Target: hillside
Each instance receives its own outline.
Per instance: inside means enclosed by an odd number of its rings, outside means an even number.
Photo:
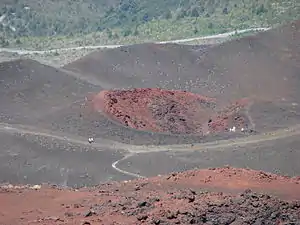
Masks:
[[[13,61],[0,63],[1,72],[0,70],[0,104],[6,107],[1,107],[0,112],[0,121],[2,122],[21,123],[25,121],[35,123],[39,119],[46,117],[50,113],[58,112],[72,103],[84,98],[87,92],[93,90],[94,86],[79,79],[62,72],[52,67],[46,66],[35,61],[31,60],[17,60]]]
[[[96,99],[97,110],[109,112],[110,116],[125,124],[139,123],[147,126],[145,121],[153,121],[152,115],[146,117],[146,107],[160,105],[160,116],[165,120],[174,120],[171,125],[184,123],[173,130],[187,129],[199,130],[193,125],[187,126],[189,119],[185,118],[183,122],[176,122],[180,116],[174,116],[175,111],[180,112],[186,111],[180,104],[181,97],[170,98],[166,96],[159,98],[160,102],[155,101],[156,96],[166,92],[161,92],[154,89],[150,90],[146,88],[173,89],[187,91],[212,98],[216,98],[216,110],[222,110],[234,102],[248,98],[247,109],[251,113],[252,127],[261,132],[275,128],[281,128],[296,123],[299,118],[297,111],[299,107],[299,88],[300,81],[298,76],[299,66],[298,57],[299,59],[300,20],[259,34],[224,43],[217,46],[194,46],[171,44],[162,45],[156,44],[144,44],[128,46],[102,51],[97,51],[67,65],[63,68],[102,82],[104,90],[119,89],[113,93],[109,91],[109,95],[114,97],[105,97],[100,93]],[[188,115],[197,114],[196,105],[186,105],[186,108],[193,108],[194,112]],[[209,121],[212,114],[201,114],[202,119]],[[132,92],[119,92],[120,89],[133,89]],[[185,102],[193,102],[187,95]],[[195,121],[198,115],[194,115],[191,121]],[[268,118],[263,117],[264,113],[268,113]],[[175,100],[179,105],[172,106]],[[154,99],[145,99],[152,95]],[[133,118],[125,121],[121,118]],[[129,127],[140,127],[140,125],[133,125]],[[164,125],[165,127],[169,127],[168,123]],[[204,113],[202,107],[200,112]],[[105,110],[101,107],[105,105]]]
[[[22,225],[33,224],[51,225],[55,224],[74,225],[129,225],[134,224],[138,225],[147,224],[165,225],[174,224],[223,225],[272,224],[299,224],[300,217],[299,184],[299,177],[285,177],[259,171],[231,168],[214,168],[207,170],[194,170],[181,173],[173,173],[169,175],[144,179],[104,184],[91,188],[84,188],[75,190],[44,186],[21,186],[3,185],[0,189],[1,211],[0,220],[1,224],[18,224]]]
[[[300,218],[300,149],[300,79],[299,75],[300,61],[300,20],[251,36],[244,37],[217,45],[190,45],[145,43],[97,51],[59,68],[44,65],[34,60],[22,59],[0,63],[0,225],[18,224],[23,225],[46,224],[84,225],[177,224],[221,225],[299,224]]]
[[[107,89],[114,88],[139,88],[156,87],[170,89],[178,89],[190,91],[205,95],[209,94],[212,97],[240,98],[253,96],[259,93],[263,96],[268,96],[269,100],[279,100],[276,96],[290,93],[291,100],[297,101],[298,66],[300,31],[300,20],[295,22],[252,36],[226,42],[220,45],[212,46],[203,45],[195,46],[172,44],[143,44],[133,45],[112,49],[96,51],[63,67],[67,69],[80,73],[88,77],[99,79],[105,83]],[[283,73],[286,78],[283,83]]]
[[[140,39],[147,40],[147,37],[154,39],[183,37],[207,34],[251,27],[272,25],[295,19],[300,16],[299,9],[300,9],[298,0],[287,1],[267,0],[259,0],[254,2],[249,0],[241,0],[223,1],[219,0],[209,1],[180,0],[182,1],[171,0],[161,1],[130,0],[122,1],[118,0],[112,1],[103,0],[99,1],[89,0],[63,1],[47,0],[40,3],[34,0],[16,1],[7,1],[0,3],[1,13],[4,17],[0,27],[0,31],[2,31],[2,38],[0,41],[1,46],[20,45],[28,39],[19,37],[36,36],[59,36],[60,39],[65,39],[67,35],[69,39],[78,38],[84,42],[83,34],[94,33],[94,38],[105,39],[116,42],[120,39],[127,38],[131,39],[131,42],[136,42]],[[16,39],[11,40],[12,36]]]

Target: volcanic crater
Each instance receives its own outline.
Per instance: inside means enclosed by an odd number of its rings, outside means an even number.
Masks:
[[[250,121],[246,112],[247,107],[250,102],[246,99],[242,99],[231,103],[224,107],[218,106],[217,99],[185,91],[177,90],[168,90],[157,88],[137,88],[128,90],[104,90],[92,97],[92,102],[93,108],[97,111],[103,113],[111,119],[125,126],[139,130],[172,134],[193,135],[204,135],[226,131],[247,132],[250,130]]]

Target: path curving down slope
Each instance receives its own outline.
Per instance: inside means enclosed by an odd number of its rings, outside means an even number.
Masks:
[[[123,166],[137,156],[152,153],[171,152],[180,155],[190,152],[207,152],[211,154],[215,151],[219,151],[217,155],[226,148],[258,145],[266,146],[274,141],[299,136],[299,115],[299,83],[297,57],[297,42],[299,22],[286,28],[280,28],[212,47],[191,46],[172,44],[141,44],[95,52],[65,66],[62,70],[43,65],[32,60],[20,60],[2,63],[0,74],[0,104],[5,107],[0,108],[2,141],[10,134],[12,139],[21,137],[36,143],[35,150],[28,144],[27,149],[21,150],[22,142],[18,142],[18,151],[8,145],[1,153],[2,160],[10,163],[0,165],[9,173],[18,176],[21,164],[30,160],[42,174],[54,168],[59,171],[62,166],[67,172],[61,172],[67,177],[78,176],[69,172],[81,166],[81,172],[99,173],[100,160],[114,170],[113,176],[120,173],[132,177],[149,176],[134,165],[127,168]],[[110,121],[105,114],[85,107],[85,99],[90,93],[95,94],[108,89],[123,89],[153,87],[157,87],[165,89],[178,89],[216,98],[225,106],[231,101],[250,97],[253,103],[249,109],[249,113],[255,124],[257,135],[245,136],[248,134],[226,132],[218,136],[201,137],[197,136],[182,136],[152,132],[140,132]],[[109,152],[116,155],[107,161],[102,154]],[[67,144],[70,152],[65,154],[64,148],[60,148],[59,143]],[[88,137],[94,137],[96,143],[88,144]],[[94,183],[99,182],[94,175],[90,180]],[[79,155],[80,147],[87,153]],[[70,160],[69,164],[63,162],[60,156],[65,160]],[[24,171],[20,176],[27,176]],[[46,144],[41,141],[48,139]],[[215,160],[209,165],[214,166]],[[47,145],[48,149],[41,149]],[[115,178],[104,178],[111,180]]]
[[[108,140],[101,139],[91,145],[99,151],[103,149],[124,150],[128,152],[124,157],[112,163],[112,168],[121,173],[129,176],[139,178],[145,177],[139,174],[126,171],[117,167],[120,162],[126,160],[132,156],[138,153],[146,153],[157,152],[170,151],[177,152],[200,151],[205,151],[209,150],[222,151],[222,149],[226,147],[241,146],[249,145],[264,142],[272,141],[289,137],[294,136],[300,135],[300,124],[290,128],[280,129],[275,131],[262,134],[254,135],[249,137],[243,138],[238,138],[229,140],[219,141],[201,144],[197,143],[190,145],[171,145],[163,146],[165,145],[155,146],[141,146],[125,144]],[[42,130],[41,129],[27,126],[17,125],[12,125],[8,124],[0,123],[0,132],[8,133],[13,134],[27,134],[35,136],[50,137],[50,138],[74,144],[91,146],[88,141],[80,137],[72,135],[54,134],[50,131]]]
[[[0,64],[0,169],[1,173],[0,182],[12,183],[0,186],[0,224],[40,224],[51,225],[61,223],[66,225],[81,224],[103,225],[111,224],[297,224],[300,219],[300,167],[299,163],[300,129],[299,55],[300,21],[282,30],[267,32],[212,48],[205,54],[186,46],[169,44],[147,44],[123,47],[95,53],[60,70],[54,69],[29,60],[14,61]],[[112,122],[101,112],[85,107],[84,100],[91,93],[95,94],[112,88],[155,87],[184,90],[218,98],[226,106],[228,100],[252,97],[253,103],[248,110],[255,125],[255,132],[250,136],[221,135],[221,141],[214,136],[209,139],[202,139],[198,136],[192,138],[138,131]],[[95,143],[88,143],[88,137],[94,137]],[[52,182],[56,185],[33,185]],[[71,70],[75,73],[64,73]],[[170,174],[155,177],[159,174]]]

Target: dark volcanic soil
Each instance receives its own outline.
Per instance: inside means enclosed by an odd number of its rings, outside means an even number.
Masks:
[[[293,178],[278,176],[258,171],[231,168],[212,169],[171,174],[166,176],[115,183],[105,184],[91,189],[67,190],[45,187],[31,187],[39,190],[33,190],[29,188],[15,187],[4,187],[0,189],[0,223],[4,225],[21,224],[52,224],[86,225],[139,224],[197,224],[214,225],[278,224],[298,224],[300,220],[300,178]]]
[[[2,160],[1,178],[16,177],[20,182],[37,174],[44,180],[56,180],[82,185],[97,182],[90,177],[103,180],[118,179],[120,171],[113,167],[123,153],[106,151],[102,148],[83,148],[75,143],[79,140],[87,141],[87,137],[93,136],[98,144],[104,143],[104,138],[132,144],[169,144],[202,142],[235,137],[231,132],[221,132],[236,124],[238,129],[249,124],[248,118],[258,132],[300,124],[300,97],[299,60],[300,20],[285,26],[218,46],[196,49],[192,46],[147,44],[129,46],[97,52],[65,66],[64,70],[48,67],[31,60],[18,60],[0,64],[0,126],[2,134],[0,153]],[[166,176],[116,183],[111,183],[88,189],[70,190],[46,187],[36,190],[8,186],[0,188],[0,225],[27,224],[87,224],[204,224],[208,225],[231,224],[300,224],[300,177],[292,178],[244,169],[222,168],[170,174]],[[285,165],[289,162],[291,171],[297,161],[288,159],[298,155],[299,149],[293,140],[288,149],[282,140],[282,151],[273,151],[274,141],[267,144],[262,142],[248,145],[238,155],[226,150],[231,146],[220,148],[226,155],[210,150],[202,161],[194,157],[193,164],[207,163],[211,165],[222,164],[227,158],[230,163],[238,158],[238,164],[246,168],[248,160],[257,161],[266,169],[272,170],[279,164]],[[112,117],[117,115],[123,119],[117,123],[98,112],[86,110],[84,99],[91,93],[97,93],[94,103],[97,110],[103,110]],[[17,130],[17,124],[34,126],[36,131],[43,130],[47,138],[34,135],[11,134]],[[150,170],[159,163],[155,160],[142,165]],[[201,137],[194,135],[212,130],[215,134]],[[50,136],[51,132],[61,136],[60,142]],[[146,127],[155,132],[141,131]],[[171,168],[166,161],[162,161],[165,167]],[[184,156],[180,165],[185,166]],[[120,91],[105,91],[116,88]],[[136,172],[133,166],[127,169]],[[238,145],[232,151],[240,150]],[[174,134],[161,134],[167,131]],[[75,137],[67,140],[68,135]],[[93,154],[94,150],[102,153]],[[264,147],[264,153],[259,152]]]
[[[114,119],[126,126],[140,130],[145,130],[157,132],[162,132],[176,134],[187,134],[204,135],[211,133],[229,131],[229,128],[236,127],[237,131],[246,130],[249,126],[248,122],[249,120],[243,111],[247,105],[248,101],[238,101],[222,110],[218,111],[215,99],[188,92],[175,90],[176,91],[157,89],[159,88],[147,88],[145,89],[122,90],[110,91],[101,91],[93,100],[94,108],[98,111],[106,113],[109,117]]]
[[[97,93],[103,90],[141,88],[156,88],[185,91],[217,99],[217,106],[221,109],[228,107],[231,103],[244,98],[254,99],[254,103],[249,112],[256,131],[261,132],[282,128],[299,123],[300,119],[299,110],[300,106],[299,60],[299,21],[283,27],[265,32],[253,37],[249,37],[223,44],[219,46],[190,46],[171,44],[145,44],[135,45],[95,52],[64,67],[64,71],[46,66],[31,60],[23,60],[1,63],[0,78],[0,121],[6,123],[26,124],[43,128],[49,130],[75,134],[86,138],[91,135],[96,138],[100,137],[133,144],[175,144],[213,141],[217,139],[226,139],[242,135],[235,133],[216,134],[213,136],[173,135],[147,131],[140,132],[107,119],[107,117],[98,113],[87,113],[82,107],[85,98],[90,92]],[[169,125],[160,129],[172,128],[175,133],[181,129]],[[183,132],[191,132],[197,128],[188,126]],[[75,74],[84,79],[69,75],[66,71],[72,70]],[[217,130],[224,127],[218,123],[211,126]]]
[[[74,102],[78,102],[83,99],[89,91],[98,90],[100,89],[94,85],[63,72],[58,69],[44,65],[36,61],[27,59],[25,60],[17,60],[0,63],[0,122],[19,123],[31,123],[36,124],[39,119],[56,113],[65,108],[69,108]]]
[[[30,60],[17,60],[13,61],[0,63],[0,123],[19,124],[33,126],[39,129],[44,129],[53,132],[60,132],[80,136],[86,139],[91,136],[98,138],[104,138],[132,144],[175,144],[208,141],[195,136],[180,136],[145,131],[141,132],[114,122],[105,116],[91,110],[85,106],[85,98],[92,93],[97,93],[103,90],[101,84],[103,79],[98,79],[96,83],[94,79],[86,78],[84,75],[63,70],[44,65],[36,61]],[[226,134],[220,135],[216,134],[214,137],[204,137],[211,140],[228,138],[235,134]]]
[[[299,116],[294,108],[295,105],[300,105],[299,53],[300,39],[300,20],[295,22],[255,35],[228,42],[215,46],[201,46],[197,47],[172,44],[154,44],[150,43],[130,46],[123,46],[119,48],[102,51],[97,51],[65,66],[65,69],[80,73],[86,77],[96,79],[103,83],[103,89],[110,90],[130,90],[136,88],[160,88],[164,90],[176,90],[185,91],[217,99],[217,106],[222,109],[234,102],[244,98],[251,99],[254,106],[250,113],[257,132],[269,131],[275,128],[289,126],[299,121]]]
[[[237,100],[246,97],[255,97],[261,100],[279,101],[283,98],[287,101],[293,101],[299,103],[299,65],[300,20],[256,35],[228,42],[215,46],[201,46],[199,51],[190,46],[171,44],[144,44],[128,46],[104,51],[97,51],[65,66],[66,69],[79,72],[85,76],[96,78],[104,82],[104,89],[122,89],[158,87],[164,89],[185,90],[205,96],[215,97],[225,102]]]

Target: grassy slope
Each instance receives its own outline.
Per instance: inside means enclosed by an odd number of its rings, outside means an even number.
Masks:
[[[13,5],[14,14],[7,17],[11,24],[17,28],[18,38],[13,38],[9,29],[3,29],[2,35],[4,40],[2,42],[2,47],[24,47],[36,49],[55,48],[84,45],[130,43],[137,43],[146,41],[165,40],[205,35],[252,27],[275,25],[300,17],[299,0],[284,1],[274,0],[212,0],[208,1],[200,0],[155,0],[151,1],[141,0],[123,0],[121,5],[118,1],[98,0],[77,0],[71,1],[45,0],[42,4],[35,0],[22,0],[23,4],[18,3]],[[29,37],[19,37],[22,35],[29,35]],[[29,10],[23,7],[30,6]],[[6,7],[5,11],[12,10]],[[16,20],[17,15],[21,17]],[[23,24],[27,24],[25,29]]]

